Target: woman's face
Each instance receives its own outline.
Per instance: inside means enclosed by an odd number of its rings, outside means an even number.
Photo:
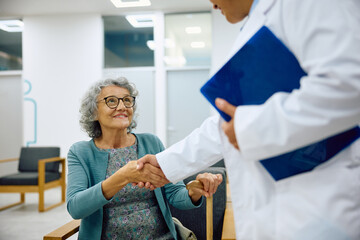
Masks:
[[[97,99],[98,103],[98,110],[96,120],[98,120],[100,124],[102,131],[109,129],[125,129],[129,127],[131,123],[133,116],[133,107],[129,108],[125,107],[122,100],[119,100],[119,105],[114,109],[109,108],[106,103],[103,99],[110,96],[114,96],[118,98],[122,98],[126,96],[130,96],[129,91],[125,88],[120,87],[118,86],[112,85],[103,88],[100,93]]]
[[[253,0],[211,0],[209,1],[213,4],[213,8],[221,10],[221,12],[226,18],[228,22],[233,23],[237,23],[243,20],[249,14],[251,6],[253,2]]]

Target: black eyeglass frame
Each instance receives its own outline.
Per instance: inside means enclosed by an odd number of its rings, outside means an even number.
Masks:
[[[104,100],[106,105],[111,109],[116,109],[118,106],[120,102],[120,100],[122,101],[124,106],[127,108],[131,108],[135,105],[136,97],[130,96],[126,96],[122,98],[119,98],[115,96],[109,96],[104,98],[97,102],[103,101]],[[116,98],[118,101],[117,105],[114,107],[110,107],[108,104],[107,99],[109,98]],[[126,105],[123,99],[125,98],[129,98],[129,97],[133,99],[132,104],[133,102],[132,106],[126,106]]]

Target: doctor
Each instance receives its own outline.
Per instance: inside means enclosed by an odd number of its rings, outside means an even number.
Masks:
[[[230,23],[236,23],[249,16],[236,41],[232,54],[242,47],[263,25],[267,26],[286,46],[294,54],[307,75],[301,78],[299,89],[289,93],[279,93],[272,95],[263,105],[234,107],[222,99],[216,99],[217,106],[232,117],[231,122],[225,122],[218,116],[209,118],[186,138],[157,155],[149,155],[137,161],[140,169],[145,161],[160,167],[171,182],[176,182],[209,166],[224,158],[231,189],[237,239],[280,240],[327,240],[360,239],[360,142],[358,135],[352,138],[348,145],[341,148],[328,160],[307,172],[276,181],[271,176],[258,161],[289,152],[352,129],[358,134],[357,127],[360,121],[360,1],[356,0],[254,0],[211,0],[215,9],[219,9]]]

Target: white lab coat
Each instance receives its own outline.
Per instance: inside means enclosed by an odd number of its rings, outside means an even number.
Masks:
[[[360,140],[356,141],[326,162],[318,166],[312,171],[275,182],[261,165],[258,160],[267,158],[296,149],[354,127],[360,123],[360,0],[260,0],[238,37],[234,48],[230,55],[234,54],[261,26],[266,25],[294,54],[308,75],[301,79],[301,88],[290,93],[277,93],[261,106],[237,106],[235,118],[235,132],[241,151],[237,151],[228,141],[221,129],[222,119],[218,116],[209,118],[186,138],[156,156],[163,171],[170,181],[176,182],[207,167],[224,158],[230,184],[237,239],[282,240],[305,240],[360,239]]]

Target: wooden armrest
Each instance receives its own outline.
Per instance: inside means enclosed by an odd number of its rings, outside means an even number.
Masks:
[[[80,230],[79,229],[79,228],[81,220],[72,220],[72,221],[65,224],[53,231],[47,234],[43,237],[43,240],[63,240],[68,238],[73,235]]]
[[[222,240],[235,240],[236,238],[235,228],[234,219],[234,215],[232,205],[231,203],[227,203],[227,205],[224,216],[223,228],[222,235]]]
[[[64,172],[65,168],[65,158],[58,157],[54,157],[52,158],[40,159],[38,162],[38,172],[40,177],[40,174],[44,174],[45,172],[45,164],[51,162],[55,162],[59,161],[62,165],[62,169]]]
[[[66,172],[65,165],[65,158],[58,157],[54,157],[52,158],[40,159],[38,162],[38,178],[39,186],[41,187],[45,182],[45,164],[51,162],[55,162],[59,161],[62,166],[61,170],[61,177],[65,182],[65,170]]]
[[[44,164],[49,162],[53,162],[60,161],[58,162],[63,163],[65,162],[65,158],[58,157],[54,157],[52,158],[40,159],[38,162],[38,164]]]
[[[11,159],[6,159],[0,160],[0,163],[9,162],[13,161],[17,161],[20,159],[18,158],[9,158]]]

